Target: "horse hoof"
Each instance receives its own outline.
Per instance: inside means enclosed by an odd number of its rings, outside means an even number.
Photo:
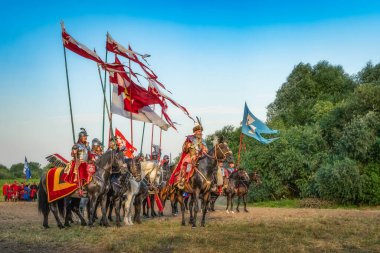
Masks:
[[[236,209],[236,212],[239,213],[241,211],[238,209]]]
[[[68,223],[65,223],[64,226],[66,227],[70,227],[72,226]]]
[[[193,229],[197,228],[197,226],[193,225],[192,228]]]
[[[113,219],[110,217],[108,217],[108,220],[112,222],[113,222]]]
[[[116,226],[118,228],[122,227],[121,226],[121,224],[117,223]]]
[[[59,229],[63,229],[65,227],[61,224],[59,224],[58,227]]]
[[[229,210],[226,210],[226,213],[229,214]]]
[[[248,213],[249,212],[246,208],[244,211]]]
[[[236,212],[232,211],[230,212],[233,214]]]
[[[47,225],[43,225],[44,228],[46,229],[51,228]]]
[[[86,222],[82,222],[81,225],[82,226],[87,226],[87,223]]]
[[[184,226],[186,225],[185,222],[182,222],[181,225]]]

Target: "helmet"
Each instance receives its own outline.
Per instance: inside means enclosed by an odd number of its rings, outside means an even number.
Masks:
[[[169,156],[168,155],[164,155],[163,158],[165,160],[169,160]]]
[[[96,138],[95,137],[92,141],[92,147],[98,146],[102,146],[102,142]]]
[[[80,128],[81,131],[79,132],[78,136],[79,140],[82,136],[88,136],[88,135],[85,129],[84,128]]]

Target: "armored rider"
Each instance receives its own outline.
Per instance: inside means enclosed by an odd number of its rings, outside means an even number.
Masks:
[[[89,155],[91,158],[91,151],[90,153],[89,143],[87,142],[87,138],[88,134],[84,128],[81,128],[81,131],[79,132],[78,139],[77,143],[74,144],[72,148],[71,155],[73,158],[64,171],[65,175],[64,180],[69,183],[74,183],[78,185],[79,191],[79,195],[83,195],[83,186],[88,182],[91,173],[93,169],[93,165],[89,167],[88,165],[89,159]]]
[[[194,169],[199,158],[209,151],[203,138],[203,128],[201,124],[197,123],[193,129],[193,135],[187,136],[182,148],[182,154],[179,162],[176,169],[173,172],[170,179],[170,184],[174,184],[177,181],[179,181],[179,187],[182,187],[185,181],[188,181],[191,176]]]

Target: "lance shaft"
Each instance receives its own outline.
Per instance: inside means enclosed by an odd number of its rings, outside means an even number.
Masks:
[[[105,102],[106,110],[109,120],[111,135],[112,138],[114,138],[114,135],[112,126],[112,122],[110,113],[108,105],[106,98],[105,89],[103,89],[103,84],[100,68],[98,64],[98,71],[100,80],[101,88],[103,93],[103,97]]]
[[[70,112],[71,119],[72,135],[73,139],[73,143],[75,143],[75,135],[74,126],[73,117],[71,101],[71,97],[69,81],[68,72],[67,62],[66,53],[66,49],[64,45],[63,46],[64,52],[65,68],[66,74],[67,86],[69,102]]]
[[[106,101],[107,100],[103,99],[103,112],[102,129],[102,143],[104,146],[104,140],[105,124],[105,105]],[[103,93],[105,93],[106,87],[106,74],[107,72],[105,68],[104,73],[104,84],[102,88],[103,88]],[[106,50],[105,61],[107,63],[108,50]]]

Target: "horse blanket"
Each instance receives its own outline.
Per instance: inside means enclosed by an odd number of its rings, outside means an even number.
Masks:
[[[48,171],[46,181],[47,185],[46,190],[47,188],[48,201],[49,203],[65,197],[71,194],[78,189],[78,188],[77,184],[69,183],[65,181],[64,180],[64,176],[65,176],[63,167],[56,167],[58,168],[53,168]]]

